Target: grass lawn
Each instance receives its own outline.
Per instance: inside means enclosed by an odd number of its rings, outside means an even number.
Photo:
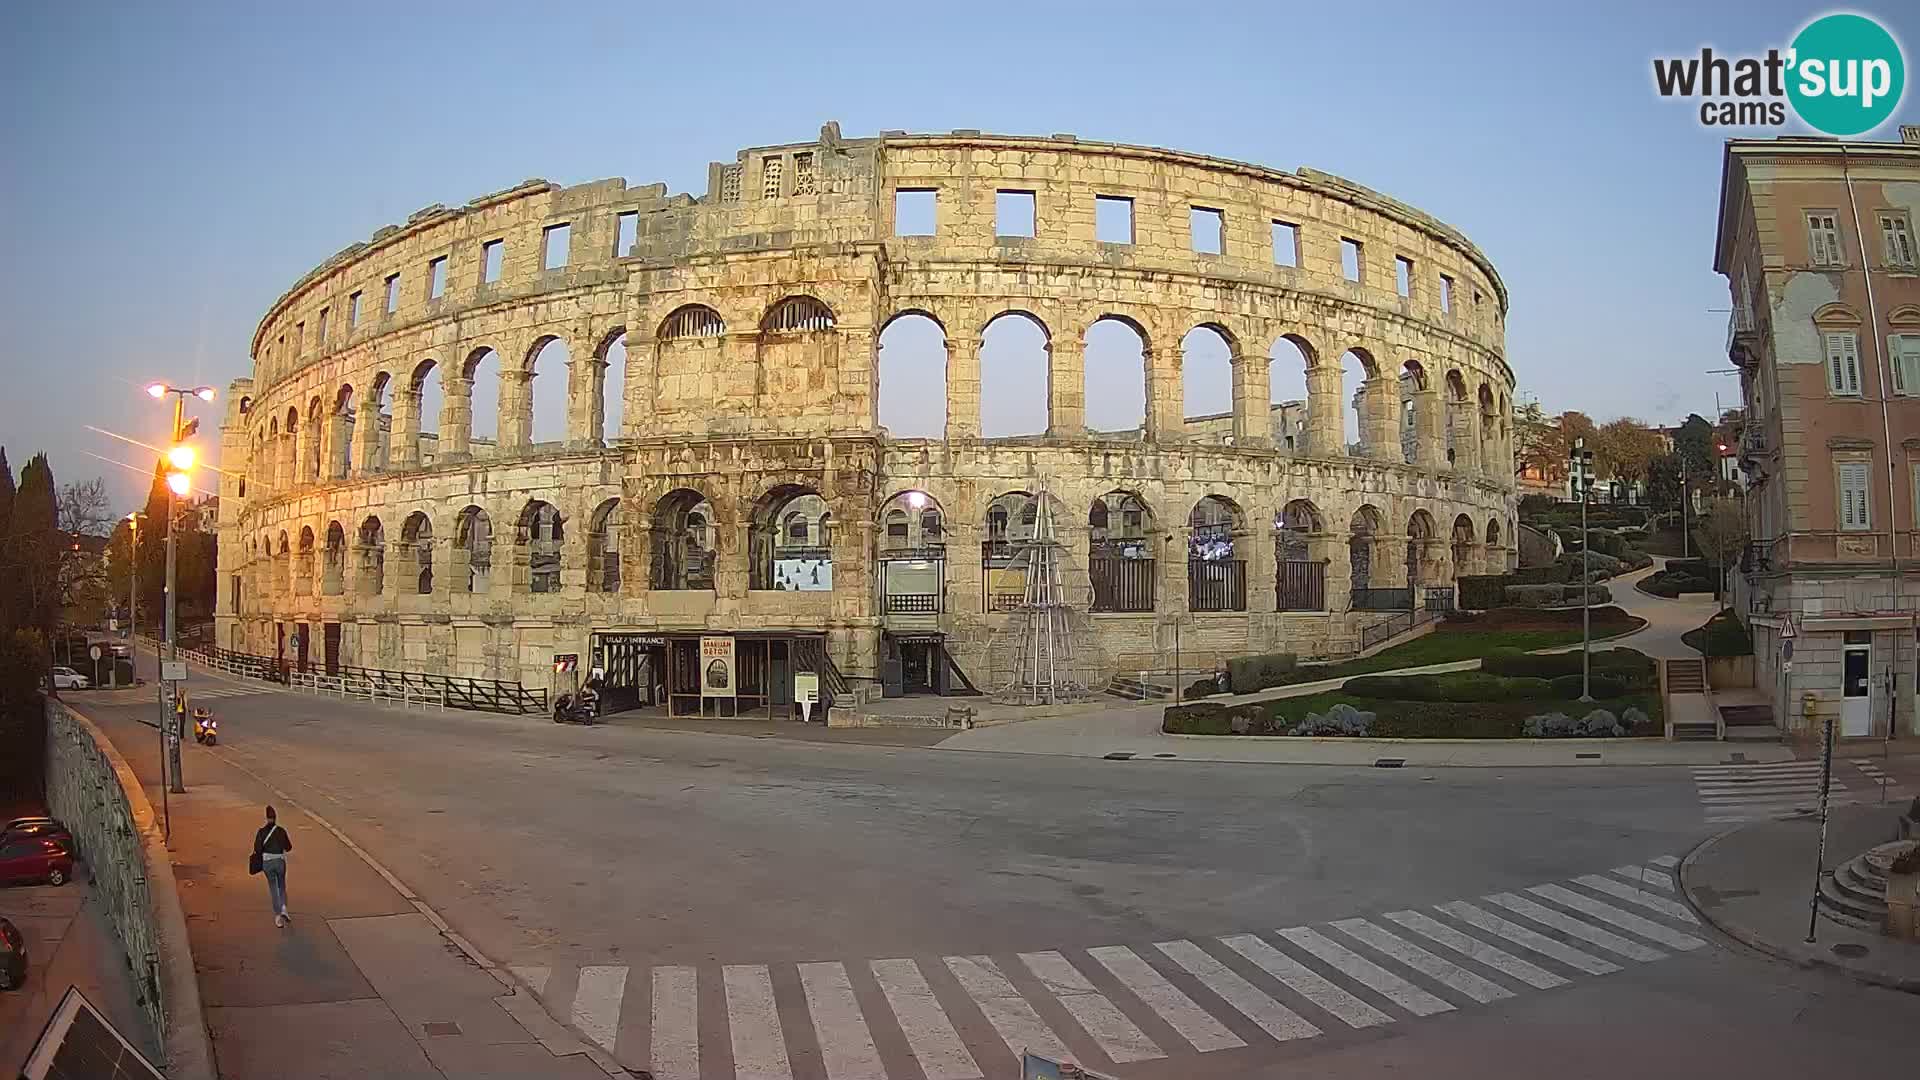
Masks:
[[[1642,691],[1592,703],[1558,699],[1457,702],[1399,701],[1362,698],[1335,690],[1299,697],[1279,699],[1236,708],[1265,710],[1282,727],[1303,720],[1309,712],[1325,713],[1333,704],[1343,703],[1377,714],[1369,738],[1521,738],[1525,719],[1531,716],[1558,711],[1577,718],[1601,707],[1619,716],[1629,708],[1639,708],[1650,717],[1645,729],[1633,731],[1634,736],[1659,737],[1665,730],[1657,691]],[[1231,735],[1231,717],[1223,710],[1220,714],[1165,722],[1169,733]]]
[[[1571,612],[1571,626],[1541,625],[1564,621],[1566,612],[1518,612],[1503,618],[1499,612],[1477,619],[1444,623],[1432,633],[1365,658],[1322,665],[1300,665],[1285,685],[1478,658],[1498,648],[1528,651],[1578,643],[1581,639],[1578,610]],[[1641,622],[1618,607],[1592,608],[1592,633],[1595,638],[1613,636],[1637,629]]]

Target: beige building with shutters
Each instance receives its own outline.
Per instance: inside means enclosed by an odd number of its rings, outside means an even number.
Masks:
[[[1729,141],[1726,145],[1715,269],[1729,279],[1732,307],[1727,351],[1741,373],[1746,418],[1738,445],[1751,539],[1733,583],[1735,608],[1754,631],[1756,686],[1770,692],[1782,730],[1814,733],[1829,714],[1843,738],[1920,734],[1920,671],[1915,670],[1920,604],[1920,252],[1914,226],[1920,215],[1920,127],[1908,126],[1898,142],[1852,142],[1816,137]]]

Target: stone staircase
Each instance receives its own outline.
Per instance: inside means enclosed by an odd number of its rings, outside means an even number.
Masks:
[[[1782,742],[1782,734],[1773,720],[1771,704],[1758,705],[1720,705],[1719,710],[1725,730],[1726,741],[1761,742]]]
[[[1818,890],[1819,913],[1834,922],[1877,933],[1882,932],[1886,923],[1887,909],[1886,896],[1889,868],[1896,858],[1920,845],[1920,841],[1907,840],[1881,844],[1839,866],[1833,873],[1822,878]]]
[[[1110,695],[1133,701],[1155,701],[1170,700],[1174,693],[1172,685],[1137,675],[1116,675],[1107,686],[1105,692]]]
[[[1671,737],[1677,741],[1714,741],[1720,738],[1720,727],[1712,709],[1707,690],[1705,661],[1697,659],[1669,659],[1663,661],[1664,685]]]

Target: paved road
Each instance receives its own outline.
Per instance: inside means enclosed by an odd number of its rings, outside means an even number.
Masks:
[[[1012,1044],[1065,1046],[1075,1057],[1127,1078],[1292,1075],[1304,1060],[1328,1075],[1370,1075],[1415,1064],[1431,1075],[1484,1075],[1490,1052],[1524,1071],[1794,1074],[1809,1066],[1882,1068],[1920,1047],[1912,998],[1859,989],[1750,958],[1647,898],[1661,887],[1643,878],[1708,834],[1702,797],[1687,769],[1378,769],[1075,759],[843,745],[378,709],[279,692],[222,696],[223,754],[327,816],[417,890],[490,957],[517,968],[554,1014],[660,1077],[1004,1076]],[[118,738],[149,733],[103,695],[92,709]]]

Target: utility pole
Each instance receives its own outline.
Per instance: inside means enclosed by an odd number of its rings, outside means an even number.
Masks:
[[[1590,542],[1588,522],[1588,509],[1593,483],[1593,452],[1585,449],[1584,438],[1577,438],[1569,461],[1575,492],[1581,503],[1582,578],[1580,585],[1582,601],[1582,702],[1591,702],[1590,683]]]
[[[173,395],[174,406],[167,459],[167,514],[164,628],[165,653],[160,659],[162,669],[161,690],[162,711],[161,724],[168,792],[185,793],[181,763],[181,744],[184,734],[184,701],[178,679],[166,679],[167,669],[179,664],[176,631],[177,599],[176,564],[177,560],[176,519],[179,513],[179,499],[192,491],[191,475],[196,452],[182,441],[198,429],[197,419],[190,425],[184,423],[184,399],[190,395],[210,403],[216,394],[212,387],[180,388],[157,382],[146,387],[148,395],[158,400]]]

